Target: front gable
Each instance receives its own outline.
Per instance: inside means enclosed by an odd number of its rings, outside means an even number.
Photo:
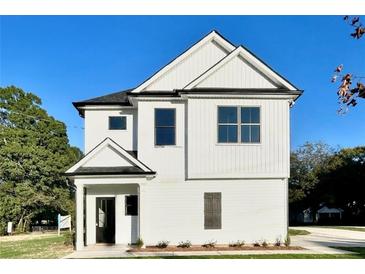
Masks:
[[[241,46],[240,46],[216,64],[196,78],[183,88],[185,89],[204,88],[221,88],[244,89],[273,89],[277,88],[279,89],[298,90],[294,86],[247,50]]]
[[[66,171],[65,175],[69,176],[80,175],[94,175],[121,174],[119,175],[128,174],[154,174],[154,172],[135,157],[125,150],[119,145],[109,138],[106,138],[97,146],[87,154],[77,163]]]
[[[117,166],[134,166],[134,164],[130,161],[121,153],[110,145],[106,145],[103,149],[100,150],[96,153],[88,160],[82,165],[85,167],[95,167],[112,166],[116,167]]]
[[[197,77],[222,59],[235,49],[235,46],[226,40],[215,31],[213,31],[199,41],[160,70],[132,91],[134,93],[153,91],[171,91],[175,89],[181,89],[193,79]]]

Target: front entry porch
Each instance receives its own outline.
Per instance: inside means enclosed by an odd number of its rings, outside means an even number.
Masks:
[[[85,178],[82,184],[78,178],[75,183],[77,187],[76,196],[76,250],[108,248],[112,245],[116,247],[126,247],[137,242],[140,234],[140,213],[142,209],[140,201],[141,193],[141,183],[131,183],[109,184],[107,179],[105,179],[106,184],[94,184],[90,180],[88,184]]]

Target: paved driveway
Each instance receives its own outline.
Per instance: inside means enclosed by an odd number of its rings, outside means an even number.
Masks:
[[[331,246],[336,246],[359,247],[365,247],[365,232],[337,229],[330,228],[312,227],[292,227],[292,229],[301,229],[309,231],[311,234],[307,235],[297,236],[292,236],[291,238],[293,246],[300,246],[313,251],[316,253],[343,253],[343,251],[338,250],[328,247]]]

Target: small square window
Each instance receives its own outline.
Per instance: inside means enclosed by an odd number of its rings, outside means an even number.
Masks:
[[[111,116],[113,117],[109,117],[109,129],[112,130],[125,130],[126,128],[126,117],[124,116]]]
[[[125,215],[130,216],[137,216],[138,214],[138,196],[136,195],[130,195],[125,197]]]

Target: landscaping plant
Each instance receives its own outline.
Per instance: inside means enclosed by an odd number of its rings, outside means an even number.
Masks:
[[[161,248],[167,248],[169,244],[169,241],[159,241],[156,246],[156,247]]]
[[[287,247],[289,247],[291,243],[291,240],[289,235],[288,234],[285,240],[284,245]]]
[[[188,239],[187,241],[182,241],[178,243],[177,247],[186,248],[190,248],[192,244],[191,243]]]
[[[218,241],[211,240],[202,245],[203,247],[208,248],[214,248],[217,242]]]
[[[144,243],[142,239],[143,238],[138,238],[136,244],[137,247],[139,248],[143,247]]]
[[[229,247],[241,247],[245,245],[245,242],[243,241],[238,240],[238,241],[230,243],[229,242]]]

